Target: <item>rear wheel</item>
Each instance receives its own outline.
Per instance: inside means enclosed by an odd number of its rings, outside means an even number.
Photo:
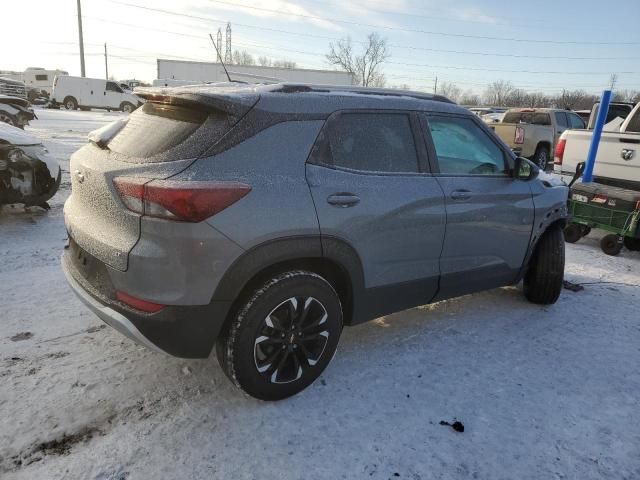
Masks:
[[[78,108],[78,104],[77,100],[73,97],[69,96],[64,99],[63,103],[66,109],[69,110],[75,110]]]
[[[577,224],[570,224],[566,227],[565,227],[563,232],[565,241],[569,243],[575,243],[582,238],[583,234],[583,230],[581,226]]]
[[[542,170],[546,170],[549,163],[549,149],[543,145],[539,145],[537,148],[533,158],[534,163]]]
[[[245,300],[225,331],[219,337],[216,346],[217,357],[226,375],[240,388],[253,397],[264,400],[280,400],[296,394],[316,380],[334,356],[342,328],[342,307],[337,293],[325,279],[311,272],[303,271],[289,271],[276,276],[251,293]]]
[[[524,294],[530,302],[538,304],[552,304],[556,302],[561,292],[563,285],[565,258],[565,247],[562,229],[558,226],[552,226],[547,230],[539,241],[530,262],[524,281]]]
[[[624,242],[623,240],[624,245],[628,250],[633,251],[640,251],[640,238],[638,238],[624,237]]]
[[[623,240],[619,235],[613,234],[609,234],[602,238],[600,243],[602,251],[608,255],[615,256],[619,254],[622,249],[623,245]]]

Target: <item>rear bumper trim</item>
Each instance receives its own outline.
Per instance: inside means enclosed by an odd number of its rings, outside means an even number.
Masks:
[[[68,282],[74,292],[86,306],[98,316],[103,321],[110,326],[137,343],[155,352],[167,354],[168,353],[161,349],[146,338],[128,319],[118,312],[107,306],[101,303],[90,295],[73,277],[65,261],[62,262],[63,271]]]

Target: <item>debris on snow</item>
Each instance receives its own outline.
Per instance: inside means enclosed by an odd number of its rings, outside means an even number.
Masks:
[[[573,283],[567,280],[563,280],[563,286],[564,288],[573,292],[578,292],[584,290],[584,286],[583,286],[579,284]]]
[[[443,420],[439,422],[439,424],[445,426],[449,426],[455,431],[460,433],[464,432],[464,426],[461,422],[457,421],[457,420],[452,423]]]

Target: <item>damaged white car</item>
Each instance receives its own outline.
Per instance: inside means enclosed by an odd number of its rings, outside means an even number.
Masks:
[[[18,203],[23,204],[27,207],[38,206],[48,210],[49,206],[47,202],[57,192],[61,179],[61,170],[57,161],[50,156],[47,150],[37,138],[13,126],[0,122],[0,205]]]

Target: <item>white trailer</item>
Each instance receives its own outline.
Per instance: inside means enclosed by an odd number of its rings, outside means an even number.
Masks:
[[[53,83],[56,76],[68,75],[68,72],[59,69],[49,70],[38,67],[31,67],[22,72],[9,72],[2,74],[3,77],[13,79],[24,83],[27,88],[32,88],[40,92],[45,92],[49,95],[51,95],[53,88]]]
[[[258,83],[283,82],[349,86],[355,84],[355,78],[353,74],[347,72],[334,70],[318,70],[295,68],[289,68],[237,65],[226,65],[232,79]],[[227,78],[221,63],[157,59],[157,77],[160,84],[184,81],[199,83],[216,82],[226,82]]]

